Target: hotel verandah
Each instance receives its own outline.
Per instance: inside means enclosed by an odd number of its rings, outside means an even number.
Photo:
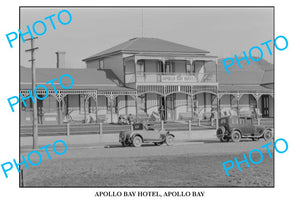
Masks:
[[[39,118],[39,124],[63,124],[68,114],[73,113],[80,117],[83,122],[117,123],[119,115],[127,115],[131,114],[140,118],[144,118],[154,113],[160,115],[164,114],[164,119],[168,121],[187,120],[205,120],[210,122],[213,114],[218,111],[219,115],[248,113],[254,116],[272,120],[274,116],[273,81],[273,65],[264,60],[253,62],[249,65],[243,61],[241,70],[236,64],[229,69],[230,73],[226,73],[220,59],[215,56],[209,56],[210,52],[155,38],[135,38],[82,60],[86,63],[87,69],[68,69],[58,64],[58,68],[36,68],[37,84],[42,84],[54,78],[58,79],[63,74],[70,74],[74,80],[74,86],[68,90],[60,89],[59,83],[55,84],[58,91],[56,95],[49,84],[49,97],[42,101],[38,101],[38,111],[42,112]],[[26,97],[31,86],[31,68],[20,67],[20,92]],[[26,107],[20,106],[21,125],[27,125],[32,124],[32,104],[30,98]],[[45,93],[41,90],[37,90],[40,96]],[[58,58],[62,57],[58,53]]]

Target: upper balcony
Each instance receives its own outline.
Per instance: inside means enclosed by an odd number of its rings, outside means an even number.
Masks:
[[[124,60],[125,70],[125,83],[136,83],[140,84],[149,83],[156,83],[160,84],[169,83],[175,84],[176,83],[203,83],[207,84],[213,83],[217,83],[217,71],[216,58],[198,57],[179,57],[173,58],[146,56],[131,56],[131,58]]]

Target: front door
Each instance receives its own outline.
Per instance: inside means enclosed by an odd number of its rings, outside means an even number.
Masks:
[[[166,115],[167,115],[166,119],[171,120],[175,120],[176,115],[175,108],[175,104],[176,94],[171,94],[167,96],[167,106]]]
[[[43,108],[43,100],[37,100],[37,108],[38,120],[38,124],[43,124],[44,109]]]
[[[269,96],[267,95],[262,95],[262,117],[269,117]]]
[[[159,103],[159,108],[158,110],[160,115],[160,119],[163,121],[167,120],[166,119],[166,110],[165,97],[163,96],[158,96],[159,98],[158,97]]]

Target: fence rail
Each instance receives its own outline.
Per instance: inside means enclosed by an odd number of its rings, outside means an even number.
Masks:
[[[96,124],[74,124],[52,125],[39,125],[38,134],[39,136],[62,135],[72,135],[93,134],[105,134],[118,133],[121,131],[127,131],[131,129],[131,125],[107,124],[98,123]],[[210,121],[201,121],[197,121],[177,122],[169,122],[165,123],[157,122],[153,124],[156,129],[161,129],[163,125],[164,130],[173,131],[191,131],[207,129],[214,129]],[[267,118],[263,118],[259,120],[253,120],[255,125],[259,124],[268,127],[274,127],[273,119]],[[20,126],[20,136],[23,137],[28,136],[32,136],[32,126]]]
[[[52,125],[39,125],[38,134],[39,136],[62,135],[69,135],[90,134],[103,134],[118,133],[121,131],[127,131],[131,129],[131,125],[107,124],[98,123],[96,124],[74,124]],[[211,123],[208,121],[204,121],[200,123],[197,121],[190,122],[176,122],[161,124],[163,123],[154,123],[154,128],[161,129],[163,124],[164,129],[170,131],[191,131],[204,129],[211,128]],[[20,127],[20,137],[28,136],[32,136],[32,126],[25,125]]]

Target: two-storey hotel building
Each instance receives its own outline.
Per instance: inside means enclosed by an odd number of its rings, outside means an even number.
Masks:
[[[244,63],[241,69],[233,65],[228,75],[217,56],[210,55],[208,51],[187,46],[156,38],[134,38],[82,60],[86,63],[87,69],[50,68],[37,69],[37,84],[42,84],[63,74],[70,74],[74,80],[74,86],[69,90],[64,90],[58,86],[58,93],[54,93],[49,86],[49,97],[42,101],[38,101],[38,107],[43,113],[40,122],[44,124],[51,123],[62,124],[66,116],[72,112],[83,116],[85,120],[89,116],[97,119],[88,122],[117,122],[119,115],[131,115],[139,117],[149,117],[152,113],[164,120],[170,121],[179,120],[211,120],[212,116],[227,114],[232,112],[241,113],[246,112],[271,119],[274,115],[273,84],[273,65],[263,60],[249,65]],[[31,84],[30,69],[21,67],[20,77],[21,93],[26,97]],[[28,99],[28,107],[21,106],[21,124],[32,122],[30,99]],[[45,91],[38,91],[41,96]]]

